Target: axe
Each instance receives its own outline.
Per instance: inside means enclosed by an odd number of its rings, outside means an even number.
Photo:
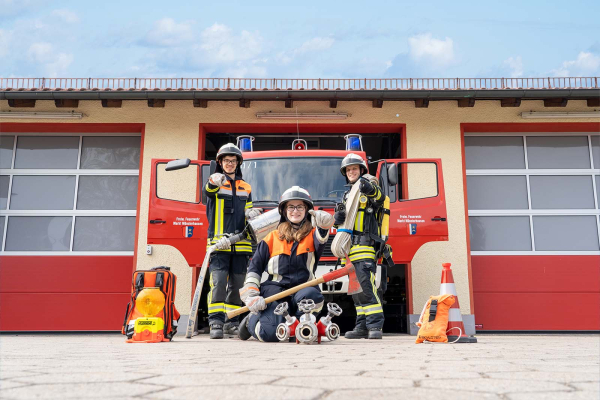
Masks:
[[[320,277],[301,284],[269,297],[265,299],[265,303],[268,304],[293,294],[307,287],[311,287],[337,279],[342,277],[348,275],[350,280],[348,293],[351,294],[358,293],[356,290],[357,285],[360,290],[360,285],[358,282],[353,264],[352,264],[347,257],[347,262],[344,268],[343,268],[329,272]],[[227,313],[227,317],[230,319],[241,314],[249,311],[248,307],[246,306]],[[351,293],[351,288],[353,288],[355,292]]]

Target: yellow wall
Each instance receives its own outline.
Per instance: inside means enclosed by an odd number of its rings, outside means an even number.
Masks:
[[[556,109],[544,108],[543,101],[523,101],[521,108],[501,108],[499,101],[478,101],[473,108],[458,108],[455,101],[430,102],[429,108],[415,108],[413,102],[384,102],[383,108],[372,108],[371,102],[339,102],[336,111],[352,114],[347,120],[329,122],[334,124],[357,123],[406,123],[408,158],[442,158],[446,193],[449,231],[449,241],[425,244],[417,253],[412,264],[414,313],[418,312],[430,294],[438,294],[442,262],[451,262],[463,315],[471,313],[469,290],[460,129],[460,123],[571,122],[575,120],[523,120],[519,114],[524,111],[589,111],[585,101],[569,101],[568,107]],[[100,101],[80,101],[77,111],[85,113],[84,119],[72,122],[94,123],[145,123],[145,129],[138,247],[138,268],[146,268],[158,265],[170,265],[178,277],[177,307],[183,315],[189,312],[192,281],[191,269],[177,250],[166,246],[155,246],[152,256],[145,255],[147,229],[150,159],[155,158],[197,158],[200,123],[270,123],[255,117],[256,112],[292,112],[281,102],[252,102],[250,109],[240,108],[237,102],[209,102],[208,108],[194,108],[191,101],[166,101],[166,108],[149,108],[145,101],[124,101],[122,108],[102,108]],[[295,102],[298,112],[331,112],[328,102]],[[52,101],[38,101],[34,111],[57,111]],[[33,111],[33,109],[10,109],[7,101],[0,101],[0,111]],[[3,122],[71,122],[58,120],[14,120],[4,119]],[[578,119],[577,122],[598,122],[593,119]],[[272,123],[281,123],[273,119]]]

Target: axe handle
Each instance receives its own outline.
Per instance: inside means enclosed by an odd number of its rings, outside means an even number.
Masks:
[[[268,304],[280,299],[291,295],[305,288],[310,287],[336,279],[349,274],[353,266],[349,263],[344,268],[327,273],[320,277],[301,284],[269,297],[265,299],[265,303]],[[241,314],[249,311],[248,307],[244,305],[244,307],[228,312],[226,316],[230,319]]]

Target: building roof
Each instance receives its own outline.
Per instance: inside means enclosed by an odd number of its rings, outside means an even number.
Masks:
[[[148,100],[152,99],[171,100],[251,100],[262,101],[285,100],[343,100],[374,100],[383,101],[406,100],[447,100],[468,99],[487,100],[510,99],[553,99],[580,100],[600,98],[599,77],[545,77],[541,78],[406,78],[384,79],[287,79],[215,78],[0,78],[0,100],[15,99],[50,100],[70,99],[77,100]]]

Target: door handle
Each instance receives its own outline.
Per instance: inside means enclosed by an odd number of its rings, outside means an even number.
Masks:
[[[440,221],[445,222],[446,220],[446,218],[444,217],[434,217],[430,219],[433,221]]]
[[[155,220],[149,220],[150,224],[163,224],[167,222],[166,220],[157,219]]]

